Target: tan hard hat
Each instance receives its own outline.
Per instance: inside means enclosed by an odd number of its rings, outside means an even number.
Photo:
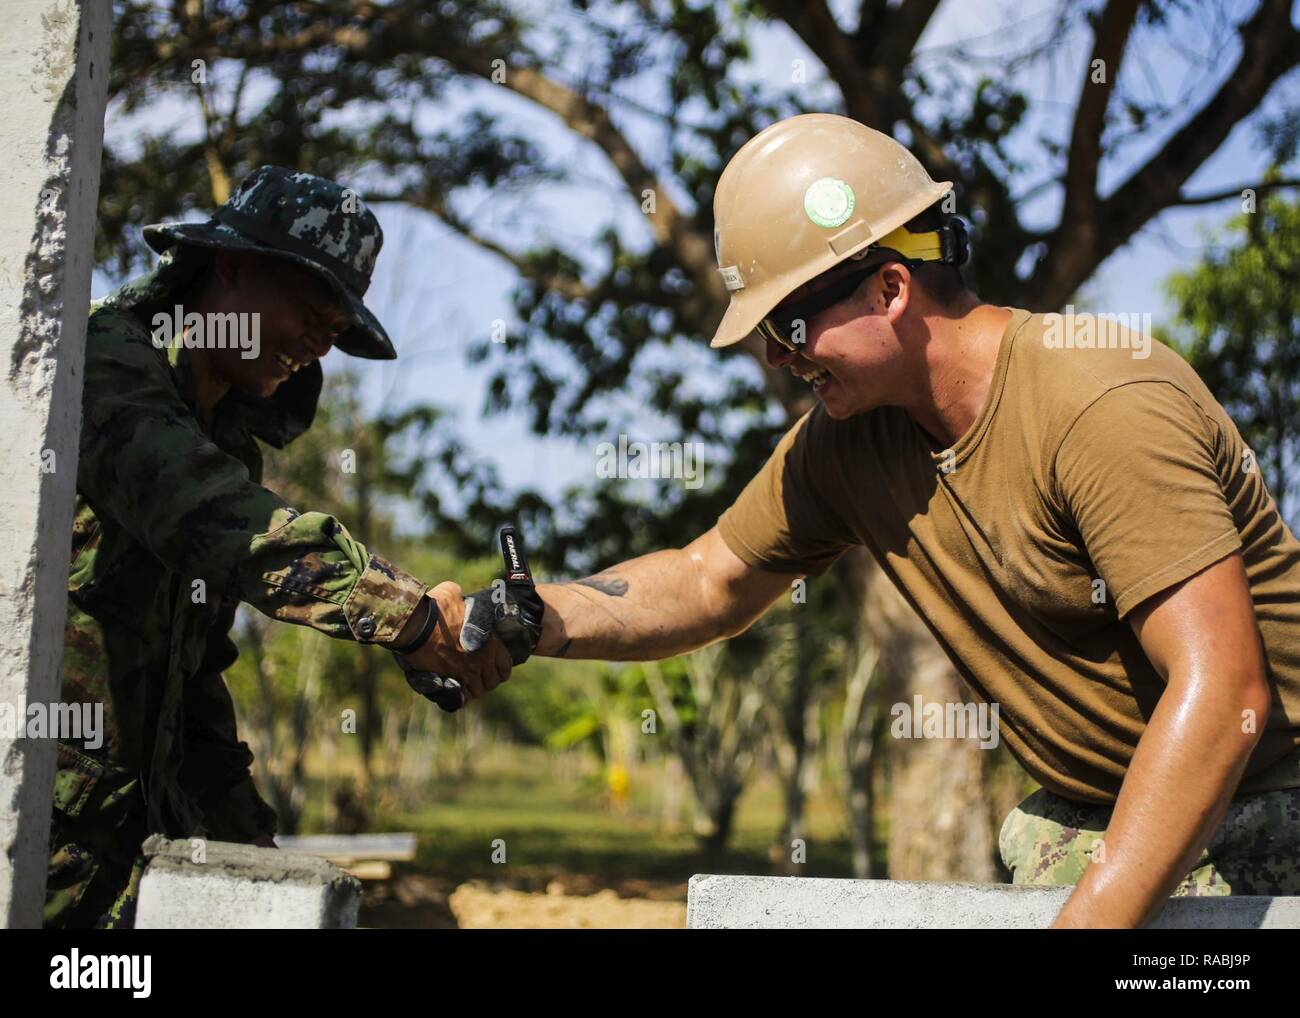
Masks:
[[[714,201],[715,247],[719,271],[730,294],[730,304],[710,344],[715,349],[742,341],[788,294],[840,262],[873,246],[889,247],[909,258],[939,259],[938,239],[923,247],[915,242],[933,235],[907,233],[899,228],[951,191],[951,182],[935,182],[912,154],[895,139],[843,116],[807,113],[780,121],[761,131],[735,154],[720,177]]]

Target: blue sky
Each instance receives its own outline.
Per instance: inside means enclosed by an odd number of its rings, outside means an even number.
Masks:
[[[374,207],[385,229],[385,246],[367,302],[388,328],[403,356],[395,363],[350,362],[361,371],[366,401],[374,408],[425,399],[448,407],[472,450],[548,494],[595,481],[596,444],[532,438],[520,416],[482,417],[488,370],[468,363],[464,351],[487,334],[494,319],[512,321],[509,296],[515,277],[507,263],[457,236],[429,215],[389,204]],[[579,253],[602,228],[613,223],[631,242],[648,238],[647,222],[602,155],[551,116],[499,86],[471,85],[460,99],[420,113],[433,131],[471,108],[486,108],[532,134],[551,156],[572,170],[574,183],[530,192],[469,194],[459,208],[480,230],[516,250],[545,237]],[[1016,83],[1033,98],[1031,123],[1015,153],[1029,166],[1023,184],[1035,183],[1034,168],[1048,165],[1033,139],[1042,132],[1066,138],[1092,40],[1085,33],[1053,37],[1052,3],[995,0],[947,0],[917,47],[937,61],[945,47],[961,44],[992,66],[1040,38],[1054,38],[1050,56],[1017,74]],[[1109,259],[1084,289],[1080,301],[1102,311],[1151,312],[1158,323],[1169,315],[1161,280],[1200,258],[1206,245],[1202,236],[1238,210],[1235,202],[1167,211]],[[1185,17],[1171,25],[1171,47],[1150,36],[1135,37],[1126,58],[1124,83],[1144,95],[1193,109],[1215,90],[1238,55],[1233,36]],[[747,78],[789,88],[792,60],[806,60],[812,96],[829,93],[815,60],[791,31],[779,23],[757,31],[754,64],[741,72]],[[1257,180],[1266,163],[1250,123],[1239,126],[1219,152],[1194,176],[1187,191],[1200,194]],[[1102,165],[1103,192],[1128,175],[1134,164],[1161,144],[1168,131],[1141,136],[1126,157]],[[657,124],[631,113],[619,125],[644,152],[662,151]],[[1059,192],[1050,188],[1024,207],[1026,217],[1050,223],[1059,205]],[[677,440],[658,419],[636,412],[636,440]],[[129,140],[133,124],[110,108],[106,131],[111,142]],[[660,106],[657,81],[638,81],[628,91],[639,103]],[[702,386],[712,363],[703,351],[685,350],[673,354],[699,360]],[[338,370],[346,359],[336,352],[326,360],[326,371]],[[1182,50],[1211,55],[1206,65],[1189,61]],[[93,292],[102,296],[112,282],[97,274]],[[178,105],[171,115],[194,118],[194,105]],[[1295,73],[1273,92],[1297,87]],[[960,72],[973,81],[978,66]]]

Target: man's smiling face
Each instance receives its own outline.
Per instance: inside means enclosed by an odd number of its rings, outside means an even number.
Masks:
[[[236,253],[234,265],[225,265],[219,270],[229,281],[222,302],[228,309],[259,315],[260,349],[256,357],[244,357],[239,350],[212,351],[215,372],[233,388],[252,396],[268,397],[291,375],[326,355],[339,334],[353,322],[326,282],[313,271],[277,258]]]
[[[832,418],[843,419],[887,403],[887,382],[898,357],[899,343],[886,312],[883,294],[898,274],[883,267],[897,261],[879,254],[872,260],[865,260],[858,269],[884,269],[866,276],[849,296],[803,321],[804,341],[792,352],[768,337],[766,355],[769,365],[790,370],[795,376],[808,382]],[[817,293],[834,285],[835,273],[828,273],[795,290],[778,307],[778,311],[815,300]]]

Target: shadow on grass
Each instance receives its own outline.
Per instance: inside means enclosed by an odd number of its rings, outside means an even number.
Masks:
[[[704,872],[765,874],[786,872],[780,860],[773,857],[776,822],[763,822],[766,817],[741,814],[724,852],[707,854],[689,829],[668,827],[645,814],[611,812],[588,792],[560,789],[540,781],[527,789],[514,782],[480,782],[462,795],[447,796],[418,810],[379,818],[382,828],[412,830],[418,834],[417,858],[409,865],[417,873],[444,878],[501,881],[517,887],[542,887],[556,874],[601,875],[614,881],[638,878],[685,883],[692,874]],[[851,846],[846,836],[826,833],[807,836],[803,863],[792,868],[801,876],[851,877]]]
[[[514,750],[501,754],[466,778],[440,775],[410,809],[382,808],[377,801],[366,825],[370,831],[414,831],[417,835],[417,858],[394,868],[396,880],[420,900],[445,896],[461,883],[472,879],[521,890],[542,892],[556,880],[571,894],[588,894],[611,887],[621,895],[685,899],[688,878],[697,873],[770,874],[828,877],[851,877],[851,850],[837,801],[825,793],[810,805],[803,861],[797,865],[786,864],[791,847],[774,845],[783,818],[780,796],[775,787],[751,787],[739,804],[732,834],[723,853],[707,854],[688,826],[665,822],[659,789],[649,775],[636,783],[630,803],[621,811],[612,810],[599,774],[559,777],[548,767],[545,756],[537,751]],[[879,836],[873,855],[877,874],[883,873],[884,845]]]

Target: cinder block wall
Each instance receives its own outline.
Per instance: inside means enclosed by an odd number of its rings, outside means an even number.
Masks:
[[[705,929],[975,929],[1048,928],[1073,888],[939,882],[743,876],[697,875],[691,878],[688,893],[688,928]],[[1232,897],[1172,898],[1152,927],[1165,929],[1300,928],[1300,897]]]

